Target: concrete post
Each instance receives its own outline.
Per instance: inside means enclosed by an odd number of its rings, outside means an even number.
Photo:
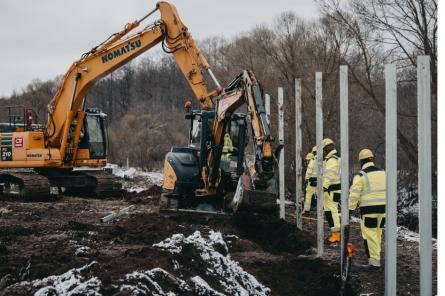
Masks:
[[[317,256],[322,256],[324,248],[324,199],[322,182],[323,176],[323,150],[322,146],[323,132],[323,119],[322,96],[322,72],[315,72],[315,80],[316,112],[316,134],[317,156]]]
[[[385,66],[385,86],[386,108],[386,182],[387,186],[386,201],[386,219],[385,242],[385,296],[391,296],[396,295],[396,287],[397,279],[396,275],[397,267],[397,182],[397,92],[396,69],[395,64],[389,64]]]
[[[347,242],[349,238],[348,228],[349,224],[349,140],[348,99],[348,66],[340,66],[340,119],[341,141],[341,265],[342,263],[341,270],[343,270],[343,265],[345,261],[346,250],[346,246],[345,242]]]
[[[284,155],[284,147],[281,151],[279,159],[279,185],[280,207],[280,219],[285,219],[285,186]],[[284,98],[283,92],[283,88],[279,86],[278,91],[278,136],[280,145],[284,145],[284,123],[283,96]]]
[[[296,198],[295,202],[296,206],[296,222],[297,228],[302,229],[301,204],[301,197],[303,196],[302,181],[302,160],[301,156],[302,146],[302,137],[301,124],[302,120],[301,103],[301,79],[295,79],[295,183],[295,194]]]
[[[418,102],[418,184],[419,206],[419,221],[420,243],[420,296],[432,296],[432,194],[431,149],[431,97],[430,56],[419,56],[417,60]]]

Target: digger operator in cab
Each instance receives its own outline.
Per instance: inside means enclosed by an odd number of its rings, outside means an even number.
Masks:
[[[386,188],[386,178],[385,171],[375,166],[374,161],[374,155],[372,151],[368,149],[362,149],[359,154],[359,160],[361,165],[361,169],[358,174],[354,176],[353,183],[350,188],[349,203],[349,210],[354,211],[358,206],[360,210],[360,222],[362,237],[363,237],[365,250],[368,258],[368,265],[376,268],[380,267],[380,257],[381,249],[382,229],[384,228],[385,220]]]
[[[338,208],[341,197],[340,170],[341,166],[339,157],[333,141],[329,137],[322,140],[323,150],[323,155],[324,159],[323,166],[323,179],[324,201],[324,206],[325,216],[331,231],[331,236],[327,239],[328,243],[336,243],[340,241],[340,221]]]
[[[306,159],[308,163],[305,176],[306,185],[305,190],[305,200],[303,214],[311,211],[311,206],[313,198],[317,198],[317,160],[316,156],[317,148],[318,147],[314,146],[311,152],[307,154]]]

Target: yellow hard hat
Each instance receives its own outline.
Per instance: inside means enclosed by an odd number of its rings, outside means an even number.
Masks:
[[[314,155],[311,153],[309,153],[307,154],[305,159],[308,160],[310,160],[314,158]]]
[[[331,144],[334,144],[333,140],[329,138],[326,138],[322,140],[322,145],[324,149],[325,147]]]
[[[314,146],[311,151],[312,153],[317,151],[317,146]]]
[[[373,152],[371,150],[367,149],[362,149],[359,153],[359,160],[367,159],[369,158],[373,158],[374,156]]]

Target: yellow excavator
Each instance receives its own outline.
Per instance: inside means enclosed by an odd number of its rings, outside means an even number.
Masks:
[[[33,111],[25,109],[19,112],[15,109],[9,109],[9,122],[0,124],[0,195],[27,200],[44,199],[61,191],[69,193],[88,193],[94,196],[102,197],[115,194],[121,187],[114,177],[99,170],[72,170],[77,167],[99,168],[105,166],[108,147],[106,124],[106,115],[96,108],[86,108],[86,95],[96,81],[130,61],[161,42],[164,51],[172,54],[202,107],[206,109],[212,108],[212,98],[218,95],[221,89],[206,60],[201,53],[188,30],[181,20],[174,6],[166,2],[159,2],[155,9],[139,20],[127,24],[123,30],[112,35],[106,40],[83,55],[78,61],[74,62],[63,77],[56,93],[48,105],[46,125],[35,125],[32,120]],[[160,11],[160,19],[145,26],[137,32],[133,32],[144,21],[156,12]],[[216,84],[215,90],[208,91],[204,76],[206,71]]]
[[[9,122],[0,124],[0,195],[27,200],[45,199],[52,194],[67,193],[104,197],[115,194],[121,190],[121,185],[113,176],[97,169],[105,166],[108,149],[106,115],[99,109],[86,107],[86,95],[95,82],[156,45],[161,44],[164,51],[172,55],[199,102],[201,110],[194,113],[189,111],[188,118],[207,118],[208,129],[200,133],[202,146],[191,153],[189,147],[183,148],[185,156],[180,159],[181,164],[193,155],[199,159],[198,165],[184,173],[172,159],[178,156],[178,149],[173,148],[166,158],[163,203],[170,205],[179,200],[179,208],[184,204],[186,208],[196,208],[196,203],[216,202],[224,207],[234,201],[225,197],[235,190],[226,184],[240,183],[243,166],[238,167],[231,183],[226,177],[230,170],[220,167],[225,134],[231,134],[227,127],[243,120],[233,112],[245,103],[248,107],[244,115],[251,124],[255,145],[255,164],[250,167],[250,180],[257,180],[246,187],[254,189],[256,183],[272,179],[273,171],[272,139],[266,122],[260,86],[251,72],[245,71],[223,90],[173,5],[166,2],[158,2],[156,8],[140,19],[126,25],[123,30],[112,35],[106,40],[81,56],[79,60],[74,62],[63,77],[56,93],[48,105],[46,125],[33,124],[33,111],[24,109],[22,121],[9,109]],[[158,10],[161,18],[147,25],[138,31],[133,31]],[[205,79],[205,73],[213,80],[214,88],[209,91]],[[185,184],[190,178],[194,180],[188,188]],[[93,168],[90,170],[75,170],[80,167]],[[238,146],[237,151],[244,151],[244,147]],[[241,155],[239,163],[245,158]]]

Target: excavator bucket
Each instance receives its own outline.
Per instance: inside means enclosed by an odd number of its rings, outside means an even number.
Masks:
[[[275,213],[278,209],[276,201],[278,196],[277,188],[275,179],[271,179],[267,181],[266,186],[258,187],[260,186],[253,186],[251,179],[247,175],[243,175],[239,180],[237,189],[232,199],[227,201],[228,207],[232,209],[233,212],[245,212],[243,211],[267,214]]]

